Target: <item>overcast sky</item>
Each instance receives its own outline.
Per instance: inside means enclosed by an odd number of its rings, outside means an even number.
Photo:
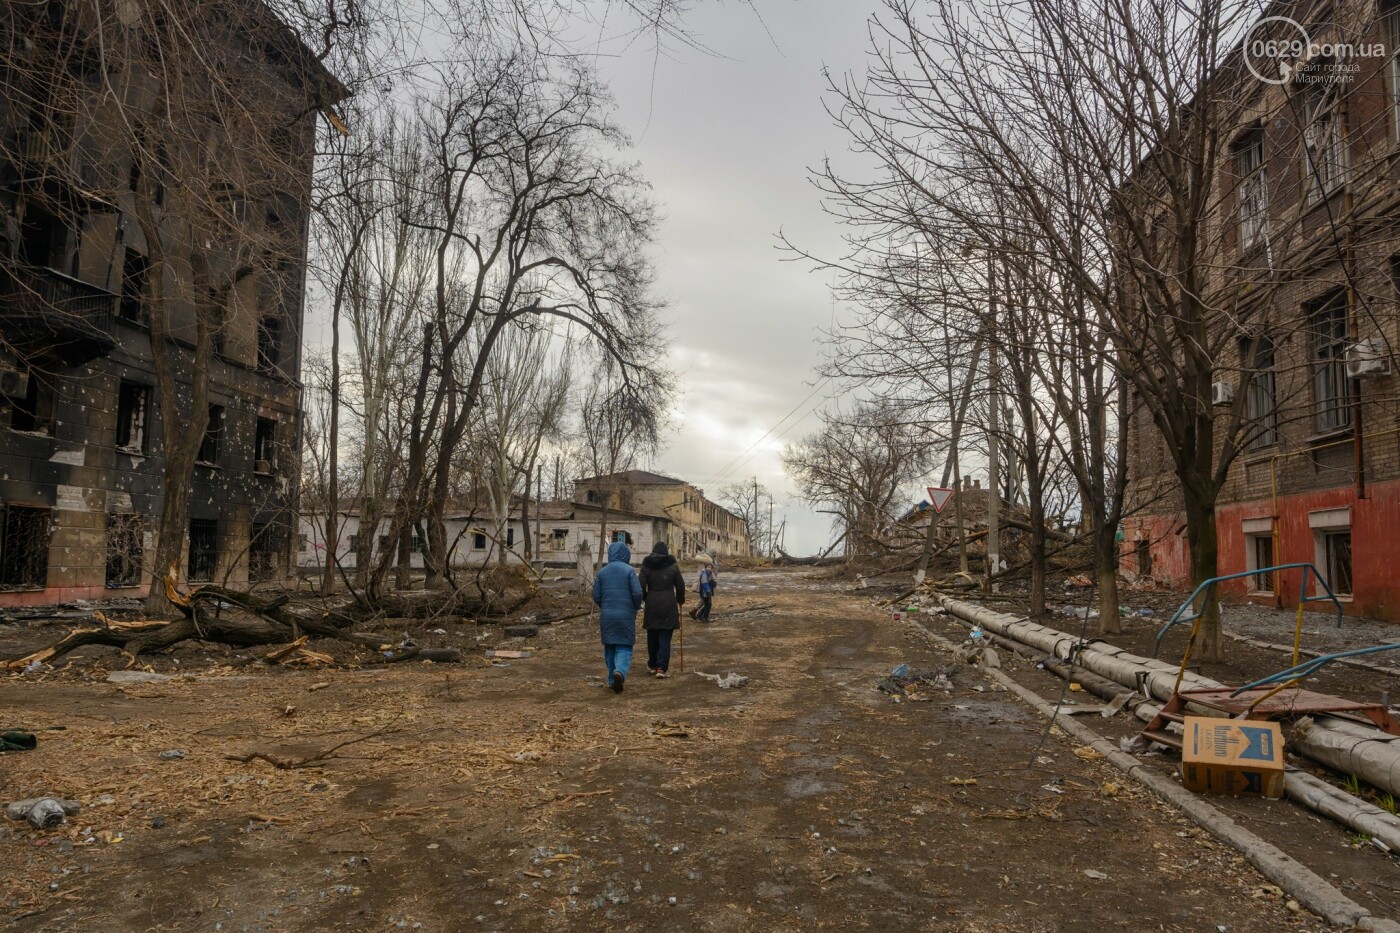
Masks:
[[[828,155],[838,161],[847,150],[846,140],[823,110],[823,66],[836,73],[863,68],[867,20],[878,0],[757,0],[758,14],[744,4],[733,1],[697,4],[687,20],[694,37],[714,54],[674,47],[657,56],[651,43],[638,43],[599,63],[617,98],[621,123],[628,131],[665,217],[659,236],[659,291],[669,303],[674,360],[683,388],[676,428],[654,468],[696,483],[714,498],[724,484],[755,477],[774,492],[777,516],[787,515],[786,547],[795,556],[823,549],[833,538],[829,519],[800,504],[780,465],[781,448],[817,427],[816,410],[835,388],[825,386],[765,440],[758,440],[816,388],[821,330],[829,326],[835,313],[824,276],[805,263],[786,261],[775,245],[779,230],[814,253],[837,255],[841,247],[838,228],[823,212],[806,170]]]
[[[786,519],[785,548],[792,555],[814,554],[832,542],[831,520],[801,502],[780,467],[781,449],[818,427],[817,412],[837,389],[820,383],[815,373],[822,353],[821,333],[839,312],[830,298],[827,276],[802,261],[790,261],[776,248],[779,231],[815,255],[836,256],[841,253],[840,229],[823,211],[807,170],[829,156],[839,164],[848,154],[847,141],[823,110],[824,66],[836,73],[863,70],[867,21],[879,0],[754,0],[700,0],[685,19],[692,38],[708,52],[673,43],[659,52],[648,38],[625,43],[590,25],[569,41],[576,51],[597,50],[599,71],[618,99],[617,119],[628,132],[663,216],[656,252],[659,290],[682,392],[664,452],[649,467],[694,483],[716,500],[725,485],[755,479],[774,493],[776,522]],[[313,305],[308,310],[307,343],[329,345],[329,319]]]

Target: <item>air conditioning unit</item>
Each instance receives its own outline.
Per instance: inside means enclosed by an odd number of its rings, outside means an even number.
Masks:
[[[0,394],[10,399],[21,399],[27,395],[29,375],[15,370],[0,370]]]
[[[1232,404],[1235,398],[1235,387],[1232,383],[1221,381],[1212,383],[1212,404],[1216,406],[1222,406]]]
[[[1376,338],[1359,341],[1346,347],[1344,357],[1346,376],[1355,379],[1373,376],[1383,376],[1390,375],[1392,371],[1392,363],[1383,340]]]

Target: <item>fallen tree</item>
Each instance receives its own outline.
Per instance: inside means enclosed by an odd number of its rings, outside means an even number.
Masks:
[[[468,599],[462,594],[425,593],[419,600],[407,595],[394,598],[394,605],[372,609],[362,604],[335,606],[322,601],[320,608],[294,606],[288,595],[264,596],[216,585],[205,585],[181,594],[168,576],[165,580],[166,596],[181,616],[173,620],[116,621],[99,612],[94,614],[95,624],[76,628],[54,643],[19,657],[0,661],[0,669],[20,670],[36,662],[48,664],[83,646],[100,645],[120,649],[131,666],[139,655],[160,651],[190,639],[244,648],[268,645],[289,646],[268,656],[275,663],[305,645],[306,637],[332,639],[377,651],[385,663],[410,660],[460,661],[461,653],[455,649],[432,649],[407,646],[399,650],[385,650],[398,638],[353,630],[359,626],[385,618],[395,610],[407,618],[432,618],[456,612],[486,609],[497,615],[487,618],[477,615],[476,622],[503,620],[527,603],[535,590],[506,599],[503,592]],[[576,617],[581,613],[567,610],[556,613],[559,620]]]

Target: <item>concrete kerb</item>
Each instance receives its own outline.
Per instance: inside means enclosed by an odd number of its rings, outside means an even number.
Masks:
[[[1266,642],[1233,632],[1223,631],[1222,635],[1235,641],[1263,649],[1271,650],[1291,655],[1293,646]],[[1336,663],[1390,676],[1400,677],[1400,669],[1393,667],[1371,663],[1357,658],[1339,658]],[[1319,658],[1323,653],[1300,648],[1299,653],[1302,658]]]
[[[1216,807],[1138,761],[1092,730],[1068,716],[1056,716],[1056,710],[1042,697],[1021,685],[999,670],[984,668],[983,673],[1007,689],[1083,744],[1102,754],[1107,761],[1180,811],[1212,836],[1236,849],[1266,877],[1334,927],[1363,929],[1380,933],[1400,933],[1400,923],[1372,915],[1368,909],[1352,900],[1327,881],[1276,847],[1241,826]],[[950,653],[956,649],[952,642],[915,621],[907,620],[909,625]]]

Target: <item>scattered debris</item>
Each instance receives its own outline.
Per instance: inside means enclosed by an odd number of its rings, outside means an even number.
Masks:
[[[336,752],[342,748],[398,731],[390,726],[373,733],[339,742],[317,753],[301,758],[289,758],[262,751],[252,751],[242,755],[224,755],[225,760],[247,763],[256,760],[262,760],[280,770],[292,770],[308,767],[319,767],[335,756]]]
[[[488,649],[485,653],[485,657],[492,658],[519,659],[527,659],[531,657],[533,652],[529,650]]]
[[[1101,715],[1105,718],[1110,718],[1122,710],[1137,694],[1129,692],[1120,694],[1107,704],[1101,711]]]
[[[80,813],[81,805],[78,801],[51,797],[24,799],[6,805],[6,817],[11,820],[25,820],[36,829],[48,829],[66,822],[66,817]]]
[[[1096,880],[1108,880],[1108,875],[1104,872],[1092,869],[1085,869],[1084,873],[1086,877]]]
[[[161,761],[175,761],[182,760],[187,757],[188,753],[186,749],[180,749],[171,749],[160,752],[158,756]]]
[[[109,672],[105,682],[123,684],[160,683],[170,682],[176,678],[172,676],[153,672],[124,670]]]
[[[749,681],[749,677],[732,672],[722,677],[719,675],[696,671],[695,675],[715,682],[722,689],[739,688],[745,686]]]
[[[427,661],[441,663],[460,663],[462,659],[461,649],[451,648],[442,649],[424,648],[408,643],[400,646],[400,650],[388,649],[381,651],[386,663],[395,663],[414,660]]]
[[[37,747],[37,737],[29,732],[21,730],[9,730],[0,732],[0,753],[6,752],[31,750]]]
[[[979,783],[977,778],[949,778],[948,783],[953,786],[969,786],[976,785]]]
[[[1140,735],[1135,735],[1130,737],[1121,737],[1119,740],[1119,746],[1122,751],[1134,754],[1140,753],[1146,751],[1150,743]]]
[[[504,627],[503,632],[506,637],[521,637],[525,638],[536,637],[540,631],[538,625],[525,624],[520,625],[508,625]]]
[[[958,664],[939,671],[912,671],[906,663],[895,667],[890,674],[880,679],[876,685],[876,689],[897,699],[906,697],[915,701],[926,701],[932,698],[923,694],[926,689],[938,689],[946,692],[952,689],[952,678],[960,668]]]
[[[271,665],[281,663],[307,644],[310,636],[302,635],[301,637],[281,648],[274,650],[263,657],[264,662]]]
[[[648,727],[648,734],[657,737],[690,738],[690,730],[685,726],[659,720]]]

